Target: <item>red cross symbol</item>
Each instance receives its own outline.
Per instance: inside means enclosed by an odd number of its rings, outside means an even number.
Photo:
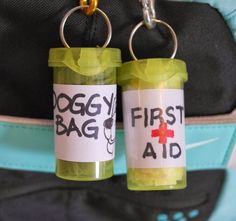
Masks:
[[[169,137],[173,138],[174,136],[174,131],[172,130],[168,130],[167,127],[167,123],[163,122],[162,124],[161,122],[159,129],[153,130],[151,132],[151,137],[159,137],[159,143],[164,144],[168,143],[167,142],[167,137]]]

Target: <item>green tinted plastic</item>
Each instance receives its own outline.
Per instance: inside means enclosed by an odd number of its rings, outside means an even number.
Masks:
[[[140,60],[124,63],[118,72],[118,82],[122,87],[122,91],[132,90],[155,89],[182,89],[185,81],[187,81],[187,75],[186,66],[184,62],[180,60],[172,59],[146,59],[144,60]],[[170,168],[130,168],[127,164],[128,170],[127,175],[128,189],[133,190],[162,190],[181,189],[186,187],[186,167]]]
[[[117,78],[118,83],[122,86],[123,90],[136,89],[141,89],[166,88],[179,89],[183,88],[183,83],[187,80],[187,76],[186,65],[183,61],[175,59],[146,59],[144,60],[140,60],[128,62],[123,64],[121,68],[119,68],[118,79]]]
[[[49,66],[54,67],[54,83],[59,84],[68,84],[91,85],[103,85],[116,84],[116,67],[119,67],[121,63],[120,53],[120,49],[102,48],[55,48],[50,50],[49,61]],[[107,179],[113,175],[113,160],[97,162],[74,162],[57,159],[56,164],[56,175],[61,178],[70,180],[85,181],[89,181]]]
[[[119,67],[121,64],[120,50],[113,48],[54,48],[50,49],[49,58],[49,66],[54,67],[67,67],[75,73],[86,76],[94,76],[102,73],[106,71],[107,69],[112,68]]]

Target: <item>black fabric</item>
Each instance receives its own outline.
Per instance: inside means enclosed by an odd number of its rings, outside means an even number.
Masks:
[[[167,214],[170,221],[174,221],[173,216],[176,212],[182,212],[186,218],[190,210],[198,210],[199,214],[196,218],[187,220],[200,221],[206,221],[211,213],[216,203],[224,183],[225,173],[223,170],[216,170],[196,172],[188,172],[188,185],[187,189],[176,191],[161,191],[139,192],[132,192],[127,190],[125,176],[117,176],[105,181],[93,182],[80,182],[66,181],[58,179],[52,174],[37,173],[5,170],[0,170],[0,221],[21,221],[30,220],[58,221],[63,220],[71,221],[75,220],[86,221],[156,221],[159,214]]]
[[[0,105],[0,114],[39,118],[52,118],[52,70],[48,68],[47,63],[49,47],[62,47],[58,32],[59,24],[66,11],[77,5],[78,0],[59,0],[55,1],[47,0],[28,1],[9,0],[0,2]],[[158,17],[172,25],[178,35],[179,49],[176,57],[185,60],[188,66],[189,80],[185,88],[186,116],[222,114],[230,112],[236,107],[236,98],[235,94],[236,88],[236,47],[230,31],[225,23],[223,18],[216,10],[205,4],[157,1],[156,9]],[[142,18],[142,10],[137,0],[100,0],[99,7],[107,13],[113,25],[113,36],[109,46],[120,48],[122,52],[123,61],[132,60],[128,51],[128,38],[132,29]],[[91,46],[102,45],[106,36],[106,28],[103,18],[96,13],[93,17],[86,18],[81,12],[71,16],[66,25],[65,34],[70,46]],[[144,28],[138,31],[134,39],[134,49],[138,58],[155,57],[168,57],[171,53],[172,44],[168,33],[163,28],[159,27],[149,32]],[[118,105],[118,121],[122,121],[121,96],[119,96]]]

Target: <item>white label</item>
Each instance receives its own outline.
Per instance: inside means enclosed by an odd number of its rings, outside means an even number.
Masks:
[[[57,158],[68,161],[79,162],[87,162],[106,161],[114,158],[115,146],[116,99],[116,85],[94,85],[90,86],[84,85],[70,85],[54,84],[54,120],[55,142],[55,149]]]
[[[124,124],[125,130],[126,150],[128,166],[130,168],[153,168],[182,167],[186,165],[185,154],[185,142],[184,119],[184,111],[183,90],[175,89],[145,89],[147,90],[123,91],[123,102]]]

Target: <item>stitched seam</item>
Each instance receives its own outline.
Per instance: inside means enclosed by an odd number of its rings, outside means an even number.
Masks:
[[[11,124],[13,125],[10,124],[0,123],[0,127],[13,128],[19,129],[32,130],[36,130],[47,131],[51,131],[52,129],[52,127],[51,126],[47,126],[50,128],[44,128],[36,126],[35,127],[33,126],[34,127],[30,126],[16,125]]]
[[[225,19],[228,20],[235,16],[236,16],[236,7],[235,9],[226,15],[225,14]]]
[[[203,170],[207,168],[207,169],[211,169],[212,167],[212,169],[219,168],[224,168],[226,169],[227,167],[222,165],[216,164],[199,164],[194,165],[191,165],[186,168],[189,170],[203,169]]]
[[[47,164],[49,165],[44,164],[40,165],[27,164],[23,163],[19,163],[5,162],[1,162],[0,160],[0,165],[10,166],[14,166],[19,167],[19,166],[25,168],[29,168],[29,167],[33,168],[37,168],[42,169],[42,168],[49,169],[54,169],[54,166]],[[223,165],[219,165],[218,163],[213,163],[205,164],[199,163],[201,164],[197,164],[189,165],[188,167],[189,169],[193,168],[196,169],[194,168],[210,167],[223,167],[227,168]],[[122,172],[123,170],[119,168],[114,171],[118,171]]]
[[[0,122],[0,127],[6,127],[19,129],[34,130],[50,131],[53,129],[53,126],[46,126],[44,127],[46,128],[42,128],[45,126],[34,126],[23,125],[19,125],[3,123]],[[120,134],[124,133],[123,132],[123,130],[121,129],[116,129],[116,132]]]
[[[41,128],[44,127],[44,126],[38,127],[40,126],[32,126],[24,125],[26,126],[21,125],[17,125],[4,123],[0,123],[0,128],[1,126],[4,127],[16,128],[23,129],[27,129],[38,130],[42,130],[51,131],[51,130],[53,126],[45,126],[46,128]],[[201,125],[203,126],[193,125],[195,126],[191,125],[192,126],[188,125],[186,126],[189,130],[200,129],[210,129],[208,128],[215,129],[219,128],[217,129],[232,128],[230,127],[234,128],[236,124],[230,124],[226,125]],[[118,134],[119,133],[123,133],[123,130],[121,129],[117,129]]]
[[[213,129],[219,129],[234,128],[236,125],[236,124],[230,124],[226,125],[213,125],[197,126],[187,126],[189,125],[185,126],[190,130],[192,130],[199,129],[197,130],[202,129],[210,129],[208,128]]]
[[[229,159],[229,157],[233,150],[235,144],[236,136],[236,128],[235,128],[233,133],[232,138],[230,141],[229,145],[228,147],[230,148],[227,148],[225,155],[223,159],[223,162],[221,163],[226,164],[227,164]]]
[[[7,166],[12,166],[24,168],[33,168],[44,169],[42,168],[49,169],[54,169],[54,167],[53,166],[48,164],[47,166],[47,164],[37,165],[23,163],[19,163],[5,162],[1,162],[0,160],[0,165]]]
[[[22,125],[17,125],[4,123],[0,123],[0,127],[6,127],[19,129],[34,130],[50,131],[53,129],[53,126],[46,126],[44,127],[46,128],[42,128],[45,126],[34,126]],[[121,129],[116,129],[116,133],[123,134],[124,131]]]

